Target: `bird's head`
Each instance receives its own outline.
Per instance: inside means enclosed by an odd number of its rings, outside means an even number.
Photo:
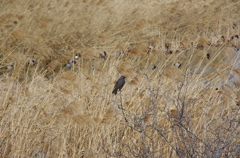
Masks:
[[[127,78],[125,76],[121,76],[122,80],[123,79]]]

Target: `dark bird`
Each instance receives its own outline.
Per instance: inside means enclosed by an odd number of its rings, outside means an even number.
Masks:
[[[114,87],[114,90],[111,92],[116,95],[118,90],[121,90],[125,83],[125,79],[126,77],[125,76],[121,76],[117,81]]]
[[[210,54],[208,53],[207,55],[206,53],[207,59],[210,59]]]
[[[152,66],[152,70],[156,69],[157,67],[158,66],[154,65]]]

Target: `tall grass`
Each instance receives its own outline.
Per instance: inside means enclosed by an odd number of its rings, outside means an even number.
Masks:
[[[0,2],[0,85],[1,89],[0,102],[0,149],[1,157],[122,157],[182,157],[189,156],[230,157],[239,156],[239,107],[235,104],[240,101],[240,87],[239,53],[235,50],[240,47],[239,41],[240,23],[239,19],[240,11],[240,2],[235,0],[204,1],[192,0],[153,1],[141,0],[116,0],[110,1],[104,0],[60,1],[13,0]],[[116,96],[111,94],[115,81],[122,75],[126,76],[126,83],[121,93]],[[106,57],[100,54],[106,51]],[[75,58],[75,54],[80,54],[79,58]],[[152,70],[152,65],[156,65],[156,69]],[[69,62],[72,67],[66,67]],[[176,67],[177,62],[182,65]]]

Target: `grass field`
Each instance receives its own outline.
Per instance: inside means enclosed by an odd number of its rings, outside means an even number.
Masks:
[[[69,157],[176,157],[238,157],[240,145],[239,111],[240,101],[240,59],[239,55],[240,41],[240,1],[236,0],[150,0],[71,0],[38,1],[34,0],[1,0],[0,5],[0,102],[0,157],[34,157],[38,158]],[[126,76],[126,83],[121,92],[114,96],[112,92],[116,80],[122,75]]]

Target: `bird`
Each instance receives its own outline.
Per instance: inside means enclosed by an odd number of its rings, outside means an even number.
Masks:
[[[152,70],[156,69],[157,67],[158,66],[154,65],[152,66]]]
[[[210,54],[208,54],[210,53],[206,54],[207,59],[210,59]]]
[[[180,68],[181,67],[181,63],[178,62],[174,64],[175,67]]]
[[[117,81],[112,92],[112,94],[115,94],[116,95],[118,90],[121,90],[123,87],[125,83],[125,79],[126,77],[125,76],[121,76]]]

